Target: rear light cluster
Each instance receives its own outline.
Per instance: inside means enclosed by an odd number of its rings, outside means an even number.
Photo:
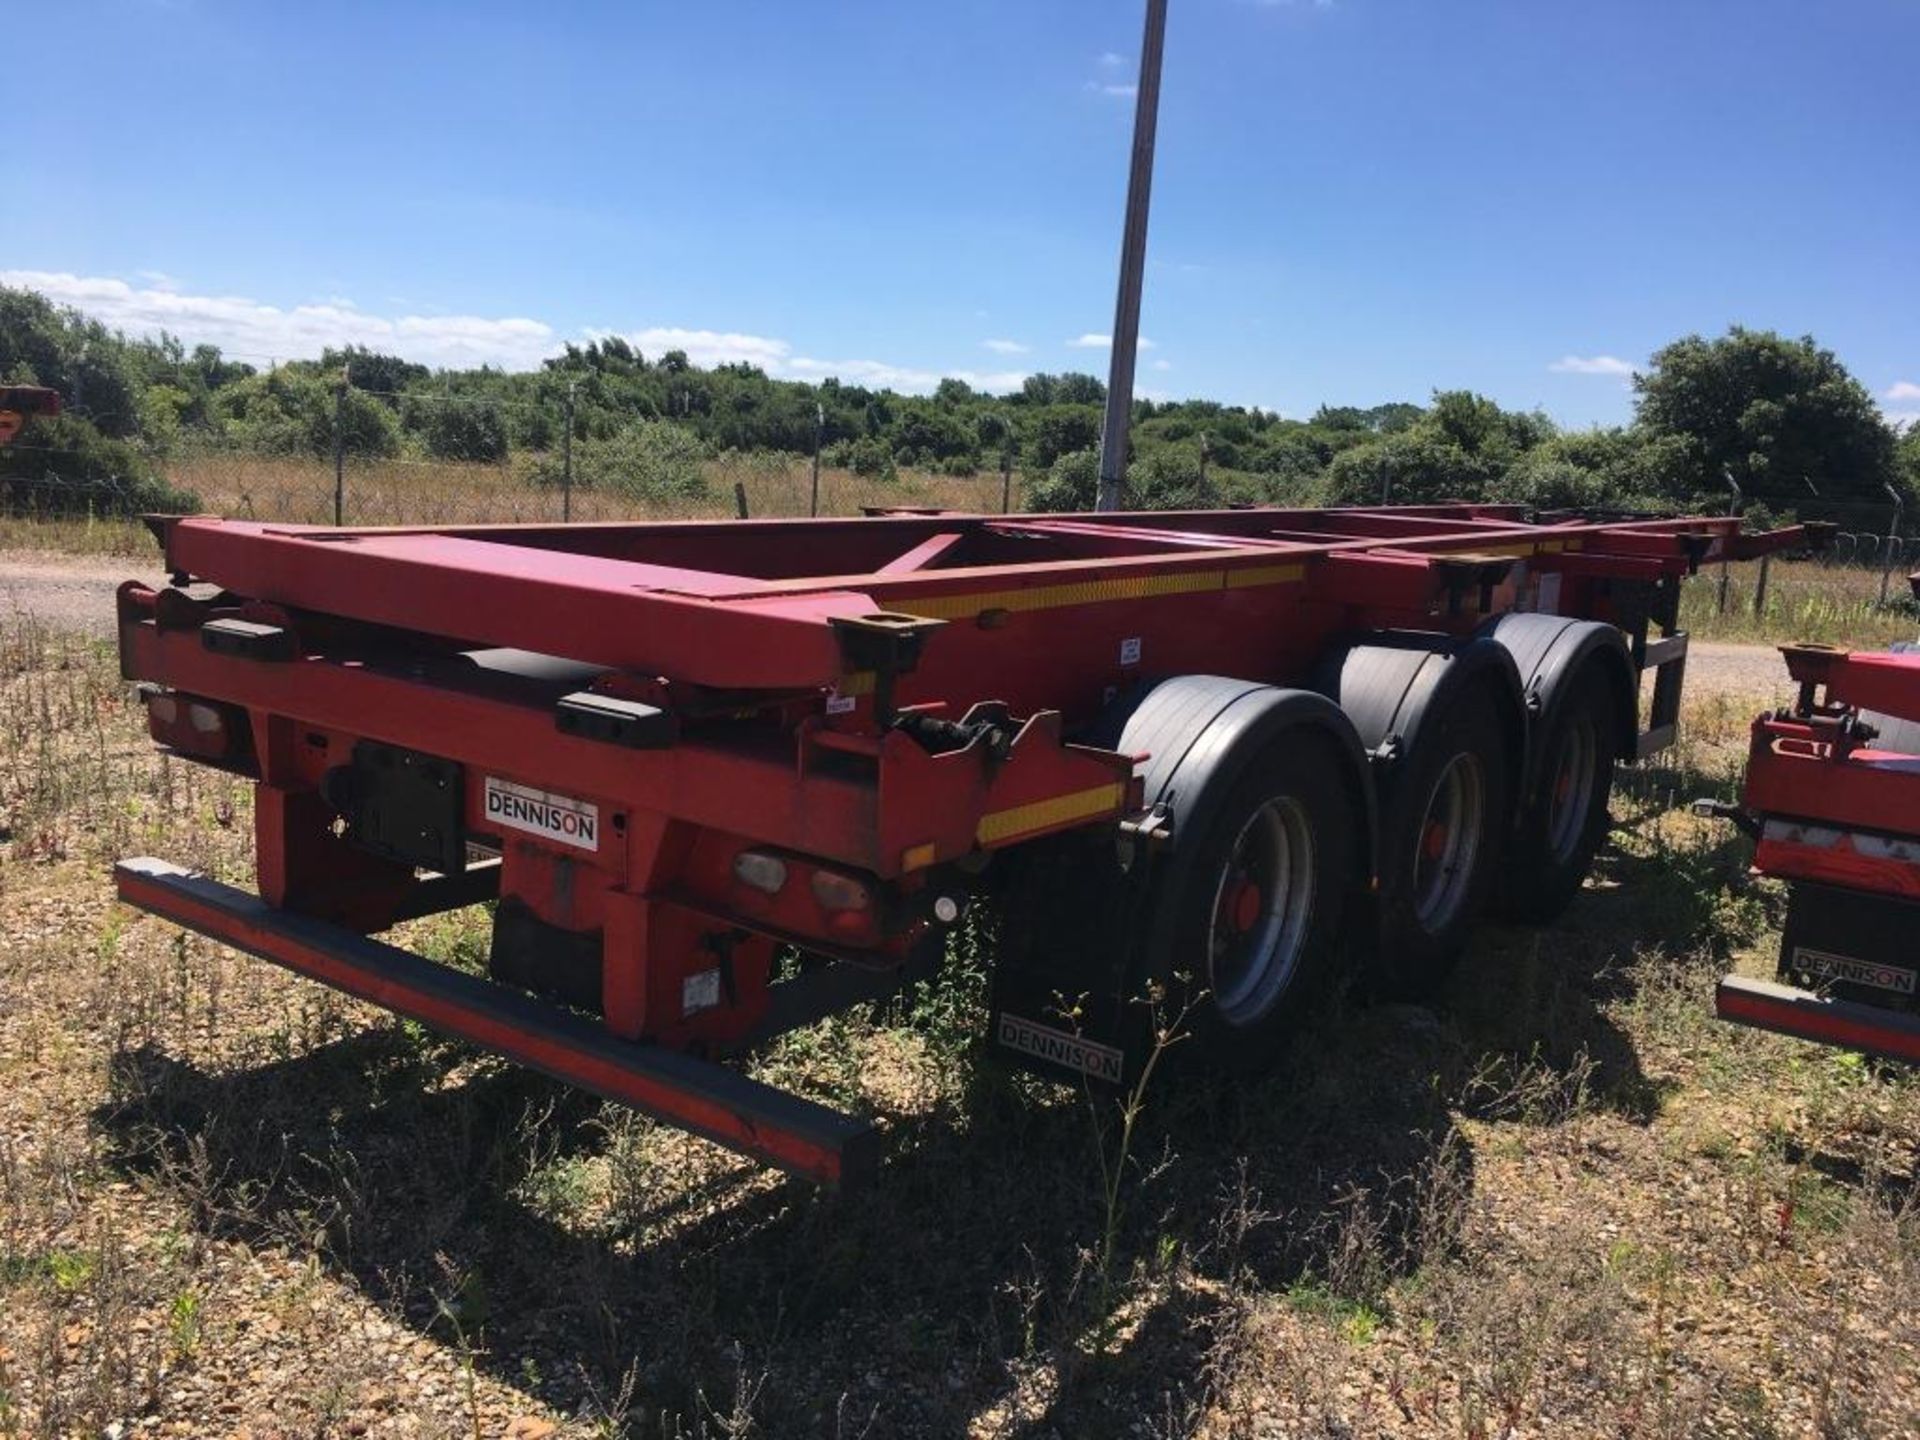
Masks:
[[[786,893],[794,871],[806,871],[808,888],[828,933],[844,941],[869,943],[878,937],[872,884],[859,876],[764,851],[749,850],[737,853],[732,862],[736,902],[744,912],[765,914],[792,904],[794,898]]]
[[[856,873],[820,866],[803,859],[761,850],[745,850],[732,857],[733,903],[742,913],[766,916],[770,923],[812,934],[817,926],[833,938],[852,944],[875,944],[899,924],[888,927],[883,912],[886,908],[874,880]],[[943,894],[934,899],[927,914],[944,925],[956,922],[964,909],[963,901]],[[805,874],[805,890],[801,892],[797,876]],[[813,905],[807,908],[802,895],[810,895]]]
[[[151,737],[159,744],[188,755],[215,760],[228,760],[244,753],[251,745],[246,713],[239,708],[184,693],[156,688],[144,692]]]

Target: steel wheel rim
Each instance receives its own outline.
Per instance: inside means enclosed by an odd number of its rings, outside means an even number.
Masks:
[[[1219,872],[1210,914],[1209,981],[1215,1007],[1229,1025],[1245,1026],[1265,1015],[1288,988],[1300,967],[1312,914],[1316,858],[1313,835],[1304,808],[1292,797],[1280,796],[1265,800],[1243,824]]]
[[[1557,864],[1571,859],[1584,833],[1596,787],[1595,763],[1598,750],[1598,739],[1593,716],[1585,714],[1576,717],[1568,728],[1550,781],[1546,839],[1549,853]]]
[[[1416,833],[1412,893],[1416,921],[1430,933],[1444,928],[1463,907],[1472,884],[1481,844],[1485,806],[1485,775],[1478,757],[1464,752],[1454,755],[1436,779]]]

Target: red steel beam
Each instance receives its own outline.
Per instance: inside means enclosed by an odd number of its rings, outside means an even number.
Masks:
[[[1801,989],[1737,976],[1726,976],[1716,989],[1716,1012],[1722,1020],[1913,1064],[1920,1064],[1920,1016],[1820,996]]]
[[[132,859],[117,864],[114,878],[121,901],[573,1085],[632,1107],[789,1172],[832,1186],[855,1186],[870,1178],[877,1166],[879,1137],[870,1124],[679,1052],[620,1040],[585,1017],[320,921],[273,908],[258,898],[158,860]]]

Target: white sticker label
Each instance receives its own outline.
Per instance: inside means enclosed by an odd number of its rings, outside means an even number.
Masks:
[[[1540,575],[1538,579],[1536,603],[1536,609],[1539,613],[1551,615],[1558,613],[1560,599],[1562,578],[1558,571]]]
[[[1114,1084],[1122,1082],[1123,1054],[1117,1048],[1097,1043],[1003,1011],[999,1017],[997,1039],[1003,1046]]]
[[[852,712],[857,706],[857,696],[843,695],[836,690],[829,690],[826,700],[825,710],[828,715],[836,715]]]
[[[1120,664],[1126,666],[1138,664],[1141,658],[1142,644],[1140,637],[1130,637],[1122,640],[1120,648]]]
[[[720,972],[716,967],[686,976],[683,980],[682,1015],[690,1015],[698,1011],[718,1005],[720,1000]]]
[[[486,778],[484,790],[485,817],[489,822],[535,835],[560,843],[591,851],[598,851],[598,806],[574,798],[524,787],[493,777]]]
[[[1799,945],[1793,952],[1793,966],[1817,978],[1869,986],[1907,995],[1916,993],[1916,972],[1901,967],[1838,954]]]

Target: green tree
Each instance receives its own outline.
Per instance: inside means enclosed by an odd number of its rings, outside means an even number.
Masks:
[[[1649,372],[1635,376],[1638,422],[1654,436],[1684,442],[1675,457],[1681,468],[1681,488],[1693,496],[1725,495],[1724,475],[1729,471],[1751,498],[1790,506],[1806,497],[1805,481],[1811,480],[1827,498],[1880,498],[1883,485],[1899,478],[1893,435],[1866,390],[1831,353],[1809,337],[1789,341],[1777,333],[1735,327],[1713,341],[1691,334],[1655,352]]]
[[[70,414],[87,421],[105,437],[130,438],[139,435],[141,383],[124,340],[74,308],[56,306],[37,292],[0,287],[0,380],[36,383],[59,391]]]

